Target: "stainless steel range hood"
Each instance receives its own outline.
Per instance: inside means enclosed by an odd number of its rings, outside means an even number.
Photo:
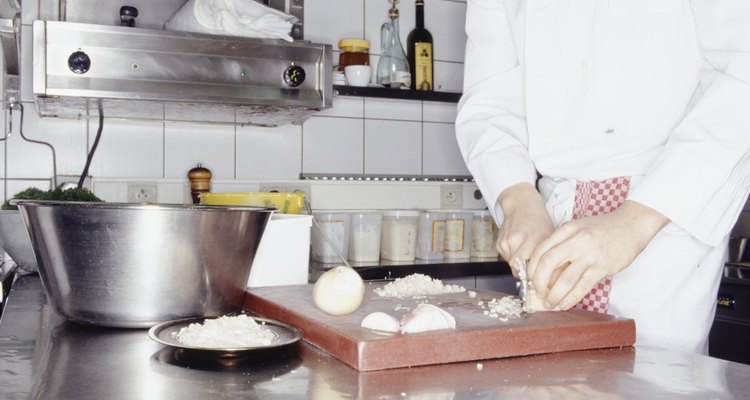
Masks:
[[[196,121],[273,126],[299,120],[332,105],[331,45],[300,42],[289,43],[282,40],[254,39],[159,30],[50,21],[35,21],[33,25],[33,91],[40,116],[81,118],[98,117],[98,103],[101,102],[104,116],[156,120]]]

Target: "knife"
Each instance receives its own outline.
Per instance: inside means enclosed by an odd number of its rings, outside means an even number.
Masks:
[[[519,296],[521,299],[525,310],[526,303],[527,301],[528,283],[527,268],[526,261],[519,258],[515,258],[512,263],[512,266],[515,270],[518,276],[520,282],[519,289]]]

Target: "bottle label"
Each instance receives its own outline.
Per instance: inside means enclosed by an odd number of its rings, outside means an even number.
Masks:
[[[390,74],[390,84],[391,88],[408,89],[411,84],[411,76],[410,72],[406,71],[392,71]]]
[[[415,57],[415,71],[413,72],[413,76],[416,90],[424,90],[426,91],[433,90],[433,77],[432,64],[433,58],[432,47],[432,43],[419,42],[414,44]]]

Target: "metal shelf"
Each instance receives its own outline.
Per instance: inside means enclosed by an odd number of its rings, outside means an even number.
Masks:
[[[454,92],[426,91],[422,91],[395,89],[376,87],[355,87],[351,86],[333,85],[334,90],[337,95],[398,99],[444,102],[457,103],[461,97],[461,93]]]

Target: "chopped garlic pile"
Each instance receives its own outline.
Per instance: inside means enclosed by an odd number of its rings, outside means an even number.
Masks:
[[[399,298],[410,297],[416,298],[422,296],[449,293],[456,293],[463,292],[467,289],[461,286],[449,284],[445,285],[439,279],[435,279],[423,274],[414,274],[401,278],[399,278],[387,284],[381,288],[374,289],[375,294],[381,297],[395,297]]]
[[[521,316],[522,312],[522,301],[516,297],[512,296],[506,296],[498,300],[494,298],[487,303],[485,308],[485,303],[481,301],[477,304],[483,309],[484,314],[492,318],[496,318],[502,321],[507,321],[512,318],[517,318]]]
[[[203,324],[193,323],[180,329],[178,333],[173,333],[179,342],[187,346],[207,348],[240,348],[270,345],[278,338],[275,333],[269,329],[264,328],[263,324],[259,324],[251,317],[242,314],[235,316],[224,316],[214,319],[206,319]]]

